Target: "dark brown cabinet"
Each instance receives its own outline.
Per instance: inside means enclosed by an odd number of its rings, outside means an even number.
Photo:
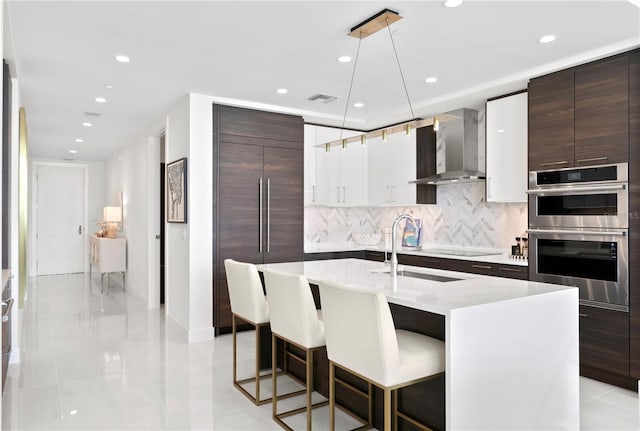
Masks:
[[[627,54],[576,67],[575,72],[575,166],[583,166],[610,163],[628,162],[628,57]]]
[[[529,82],[529,144],[528,148],[529,170],[537,170],[627,162],[629,158],[628,146],[629,114],[628,116],[629,82],[628,53],[615,56],[533,79]]]
[[[530,81],[528,89],[528,160],[529,170],[536,170],[569,167],[573,166],[574,156],[574,71],[570,69],[543,76]]]
[[[630,375],[636,379],[640,379],[640,49],[629,54],[629,150],[630,154],[629,163],[629,267],[630,329],[631,336],[630,343]]]
[[[218,105],[214,105],[213,111],[214,121],[214,173],[213,186],[214,200],[213,241],[214,255],[213,318],[216,334],[230,331],[231,314],[223,260],[229,258],[256,264],[303,260],[303,122],[301,117],[292,116]]]
[[[629,317],[628,313],[585,306],[580,306],[580,364],[582,373],[588,375],[589,368],[593,368],[627,376],[629,375]]]

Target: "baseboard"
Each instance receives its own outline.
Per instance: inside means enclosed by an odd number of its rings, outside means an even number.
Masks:
[[[635,392],[639,390],[639,381],[635,378],[592,367],[581,365],[580,368],[580,375],[589,378],[630,390]]]
[[[172,327],[172,330],[178,331],[180,339],[189,344],[201,342],[214,340],[214,327],[189,329],[184,327],[183,325],[171,316],[167,314],[167,324]]]

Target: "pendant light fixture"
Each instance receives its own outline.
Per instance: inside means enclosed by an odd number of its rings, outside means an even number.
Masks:
[[[326,152],[330,151],[331,146],[336,145],[341,145],[343,149],[346,149],[348,143],[358,140],[365,146],[367,138],[374,138],[381,137],[383,142],[387,142],[387,137],[389,133],[395,133],[403,131],[407,136],[411,136],[411,130],[417,128],[434,124],[434,129],[439,125],[438,119],[434,117],[433,119],[419,119],[415,116],[409,95],[403,71],[399,59],[390,25],[404,18],[396,12],[388,9],[384,9],[352,28],[347,35],[358,39],[358,43],[346,101],[339,140],[325,144]],[[388,126],[384,128],[371,131],[361,135],[350,138],[343,138],[343,133],[350,104],[353,87],[357,69],[359,56],[362,40],[386,28],[392,45],[396,62],[411,115],[411,120],[392,126]]]

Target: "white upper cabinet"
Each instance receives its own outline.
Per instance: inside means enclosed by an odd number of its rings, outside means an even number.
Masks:
[[[315,147],[316,143],[316,137],[317,127],[310,125],[304,125],[304,205],[306,206],[314,204],[317,198],[316,179],[316,156],[317,152]]]
[[[309,178],[309,194],[309,198],[304,200],[306,205],[350,206],[367,205],[367,148],[357,143],[351,143],[344,149],[340,146],[333,146],[328,153],[321,144],[358,135],[358,132],[344,130],[341,135],[341,129],[318,126],[312,126],[306,125],[308,131],[305,135],[305,147],[310,149],[309,159],[314,158],[314,166],[315,170],[313,174],[309,170],[308,175],[314,175],[314,179]],[[315,142],[309,147],[306,141],[307,137],[312,135],[311,128],[315,129]]]
[[[528,183],[527,160],[528,130],[527,92],[512,95],[486,102],[486,194],[488,202],[527,202],[526,192]]]
[[[386,142],[382,142],[381,138],[372,139],[367,143],[368,151],[368,183],[369,205],[412,205],[416,203],[416,185],[408,182],[416,179],[416,134],[414,130],[408,137],[405,133],[388,134]]]

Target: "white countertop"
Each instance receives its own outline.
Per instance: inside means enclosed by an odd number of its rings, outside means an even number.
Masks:
[[[398,247],[398,253],[402,254],[433,257],[483,262],[489,263],[515,265],[527,267],[529,261],[509,258],[507,251],[498,249],[475,248],[471,247],[442,246],[433,244],[418,250]],[[346,243],[318,243],[305,245],[305,253],[337,252],[348,251],[365,251],[363,250],[383,252],[385,251],[384,245],[380,244],[367,246],[361,245],[355,245]],[[444,254],[435,252],[435,250],[446,249],[454,251],[490,252],[494,254],[479,256],[463,256],[451,254]]]
[[[458,280],[452,281],[434,281],[402,276],[397,277],[395,284],[389,274],[381,272],[389,269],[384,263],[358,259],[336,259],[332,260],[297,262],[258,265],[258,269],[273,269],[285,272],[305,275],[311,284],[317,284],[323,280],[327,280],[382,291],[386,294],[389,302],[417,309],[447,316],[454,310],[505,301],[517,300],[533,296],[577,288],[544,283],[487,276],[450,271],[415,267],[400,265],[399,269],[407,268],[415,272],[450,277]]]

